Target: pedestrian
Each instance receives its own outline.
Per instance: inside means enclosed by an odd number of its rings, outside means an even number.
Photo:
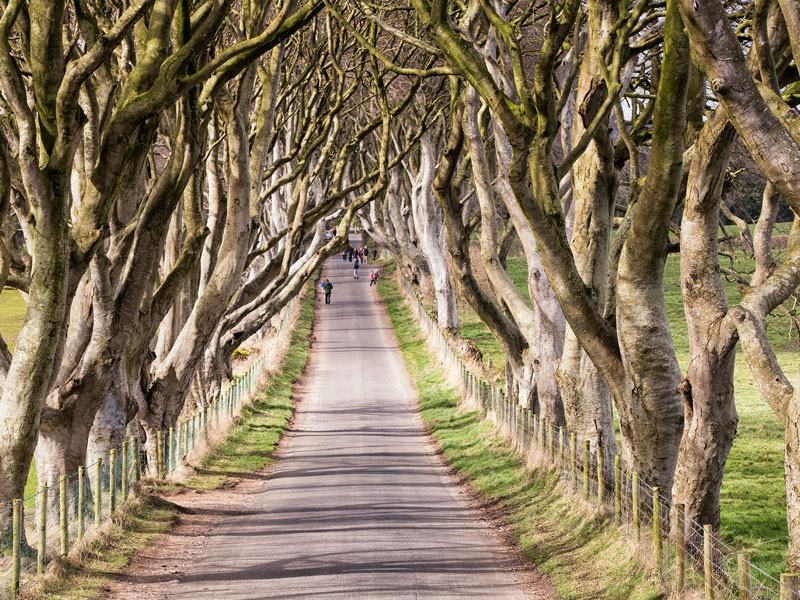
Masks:
[[[347,261],[347,252],[346,250],[342,252],[342,259],[343,261]]]
[[[354,274],[354,279],[359,279],[358,275],[359,263],[358,257],[356,257],[353,262]]]
[[[372,253],[372,257],[374,263],[376,260],[377,253],[377,249],[375,248],[373,248]]]
[[[354,257],[354,248],[351,246],[350,245],[349,252],[349,261],[352,262]]]
[[[322,285],[323,290],[325,295],[325,304],[330,304],[331,293],[333,288],[333,284],[326,278]]]
[[[369,285],[370,287],[374,285],[375,281],[374,280],[375,273],[372,270],[369,274],[369,278],[370,282]]]

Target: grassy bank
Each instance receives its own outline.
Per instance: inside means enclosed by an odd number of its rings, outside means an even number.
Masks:
[[[280,367],[250,403],[243,407],[241,415],[225,441],[206,456],[184,483],[165,485],[144,485],[139,496],[113,517],[112,522],[98,537],[81,552],[54,567],[40,587],[31,593],[31,598],[69,600],[101,598],[109,582],[128,565],[133,555],[154,541],[155,537],[169,530],[178,515],[178,506],[159,496],[171,494],[179,488],[198,490],[214,489],[243,475],[264,468],[272,462],[275,449],[292,416],[292,391],[295,383],[301,376],[309,354],[314,305],[313,285],[301,299],[301,311]]]
[[[421,413],[428,429],[442,447],[444,455],[452,466],[468,477],[474,487],[487,499],[502,504],[514,526],[514,533],[526,556],[547,573],[563,598],[603,598],[612,599],[655,598],[660,596],[658,589],[641,570],[627,543],[621,540],[618,530],[605,519],[590,511],[575,510],[575,499],[562,495],[555,475],[547,471],[530,472],[490,423],[479,419],[479,413],[458,407],[459,392],[451,386],[425,346],[424,341],[392,277],[393,268],[390,263],[386,268],[378,290],[387,301],[389,312],[406,365],[419,393]]]

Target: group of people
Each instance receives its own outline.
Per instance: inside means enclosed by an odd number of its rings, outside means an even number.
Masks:
[[[348,260],[351,262],[355,261],[364,263],[368,262],[370,252],[366,245],[360,249],[356,249],[350,246],[348,250],[343,251],[342,256],[342,261]],[[373,263],[377,258],[377,249],[373,248],[372,251],[372,257]]]
[[[369,249],[365,246],[358,250],[354,249],[352,246],[341,254],[343,261],[349,261],[353,263],[354,279],[359,279],[359,269],[361,263],[367,263],[369,258]],[[325,298],[325,304],[330,304],[330,300],[333,286],[329,279],[325,279],[321,285]],[[378,268],[369,273],[370,286],[376,285],[381,277],[381,272]],[[377,249],[372,248],[372,258],[374,262],[377,257]]]
[[[370,282],[370,286],[376,285],[380,276],[380,270],[374,270],[369,273]],[[353,259],[354,279],[359,279],[359,271],[360,265],[359,258],[357,257]]]

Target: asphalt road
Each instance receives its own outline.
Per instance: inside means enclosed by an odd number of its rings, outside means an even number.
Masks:
[[[452,598],[519,599],[527,597],[511,572],[511,562],[474,511],[465,505],[428,442],[415,407],[415,396],[385,312],[367,278],[372,264],[363,265],[359,281],[353,279],[351,263],[336,257],[328,261],[324,273],[333,283],[332,305],[318,305],[318,318],[303,398],[294,433],[280,461],[264,487],[241,507],[231,506],[229,515],[214,529],[202,555],[184,568],[181,579],[161,585],[163,597],[175,599],[350,598]]]

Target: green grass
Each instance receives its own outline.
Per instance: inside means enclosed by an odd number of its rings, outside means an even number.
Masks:
[[[47,600],[78,600],[102,598],[108,584],[127,566],[134,555],[153,541],[156,536],[167,531],[175,521],[179,508],[174,504],[158,496],[162,492],[174,492],[178,487],[202,491],[214,489],[267,466],[272,462],[275,449],[292,416],[292,391],[295,383],[302,375],[310,349],[314,304],[313,285],[301,298],[301,311],[280,369],[258,393],[251,403],[245,406],[226,440],[208,455],[185,482],[178,484],[154,484],[143,487],[139,496],[115,515],[112,525],[77,555],[70,557],[48,574],[40,586],[30,592],[32,598]]]
[[[458,406],[459,394],[446,380],[445,376],[425,347],[423,337],[413,321],[392,277],[384,277],[379,284],[379,291],[387,300],[389,312],[406,365],[419,393],[421,413],[428,429],[442,447],[444,455],[453,467],[467,476],[476,490],[489,500],[504,507],[514,527],[514,534],[527,557],[534,562],[548,575],[562,598],[644,599],[661,597],[658,588],[642,571],[626,542],[622,541],[618,530],[605,518],[589,510],[574,510],[575,500],[561,493],[556,475],[548,471],[530,472],[505,440],[498,435],[490,422],[481,420],[476,411],[466,411]],[[391,275],[393,268],[390,264],[383,275]]]
[[[10,351],[13,353],[24,318],[27,308],[27,306],[22,296],[17,290],[7,288],[2,290],[2,294],[0,294],[0,334],[6,342]]]
[[[727,463],[721,493],[721,528],[725,540],[733,546],[750,552],[752,562],[776,578],[785,570],[785,553],[788,541],[783,473],[783,425],[762,399],[743,356],[740,351],[737,355],[734,380],[739,423],[737,435]],[[688,333],[680,287],[679,256],[671,255],[665,265],[665,296],[667,312],[676,353],[681,369],[685,372],[689,357]],[[768,335],[781,365],[791,380],[800,370],[799,340],[788,336],[786,319],[771,316],[768,322]],[[498,369],[502,369],[502,351],[486,327],[468,307],[461,306],[459,314],[461,325],[460,333],[473,341]],[[522,293],[528,298],[526,262],[524,258],[513,258],[508,261],[509,273]],[[737,284],[725,281],[724,286],[730,305],[740,302],[741,294]],[[737,269],[749,272],[754,268],[752,260],[746,260],[740,253],[735,256]]]
[[[14,352],[19,333],[22,326],[27,306],[20,292],[14,289],[5,288],[0,295],[0,334],[5,341],[10,352]],[[35,461],[33,461],[31,467],[25,489],[24,496],[26,498],[36,493],[37,487],[37,482],[35,466]]]

